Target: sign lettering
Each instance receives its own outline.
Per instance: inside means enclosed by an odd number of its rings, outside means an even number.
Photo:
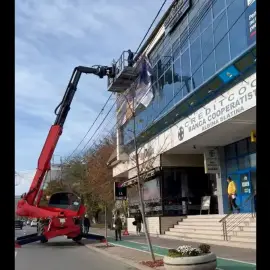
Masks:
[[[256,0],[247,0],[246,21],[247,27],[246,25],[247,31],[248,45],[250,45],[256,41]]]
[[[169,32],[173,30],[173,29],[180,20],[185,14],[191,6],[191,1],[189,0],[177,0],[179,1],[175,1],[175,3],[169,15],[165,21],[164,24],[164,26],[166,30],[166,32]]]
[[[198,130],[200,133],[205,131],[245,111],[245,104],[256,97],[256,77],[253,80],[249,82],[249,85],[243,85],[235,92],[227,93],[229,94],[223,96],[213,104],[210,106],[205,106],[204,109],[200,110],[192,115],[185,121],[183,125],[185,129],[189,132],[193,132]]]

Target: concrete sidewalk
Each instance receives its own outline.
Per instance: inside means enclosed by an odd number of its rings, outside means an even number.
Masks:
[[[142,261],[151,260],[151,258],[146,243],[145,236],[139,236],[135,235],[123,236],[121,241],[114,241],[114,231],[108,230],[108,242],[116,247],[105,249],[106,253],[118,256],[123,259],[137,263]],[[234,270],[247,269],[256,269],[256,251],[251,249],[245,249],[211,245],[211,250],[217,255],[218,259],[218,269]],[[199,243],[182,241],[167,239],[155,237],[151,237],[154,252],[157,256],[157,260],[168,254],[167,253],[169,248],[175,248],[181,245],[190,245],[195,247],[202,243]],[[93,233],[100,234],[104,235],[105,230],[92,228],[91,231]],[[91,248],[94,246],[84,243]]]

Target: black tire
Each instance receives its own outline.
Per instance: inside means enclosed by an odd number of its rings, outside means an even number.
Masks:
[[[71,239],[74,241],[77,242],[81,240],[82,240],[83,230],[83,226],[81,220],[78,220],[78,221],[80,225],[80,234],[77,236]]]
[[[79,242],[78,241],[82,240],[82,235],[79,235],[71,239],[75,242]]]

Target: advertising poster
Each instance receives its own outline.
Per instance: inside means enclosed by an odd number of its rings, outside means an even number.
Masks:
[[[246,14],[247,32],[247,36],[248,40],[247,41],[249,46],[253,44],[256,40],[256,0],[246,0],[247,6]]]

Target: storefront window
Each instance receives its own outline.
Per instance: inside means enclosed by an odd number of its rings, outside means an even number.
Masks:
[[[237,145],[237,155],[240,156],[244,155],[248,153],[247,142],[247,140],[245,139],[243,140],[242,140],[238,142],[237,141],[236,147]]]
[[[256,153],[252,153],[254,154],[250,154],[250,167],[256,168]]]
[[[245,156],[238,159],[238,164],[239,170],[242,170],[250,167],[250,161],[249,156]]]
[[[229,173],[234,172],[238,170],[237,161],[236,159],[231,159],[233,160],[228,160],[227,163],[227,173]]]
[[[256,152],[256,143],[252,142],[251,141],[250,137],[248,140],[248,148],[250,153],[252,153]]]
[[[231,144],[227,146],[226,145],[225,150],[226,158],[229,159],[235,157],[236,157],[236,149],[235,144]]]
[[[157,178],[152,180],[151,180],[144,183],[143,188],[143,198],[145,205],[145,209],[146,215],[151,216],[160,215],[162,212],[162,204],[160,198],[160,186],[159,179]]]

